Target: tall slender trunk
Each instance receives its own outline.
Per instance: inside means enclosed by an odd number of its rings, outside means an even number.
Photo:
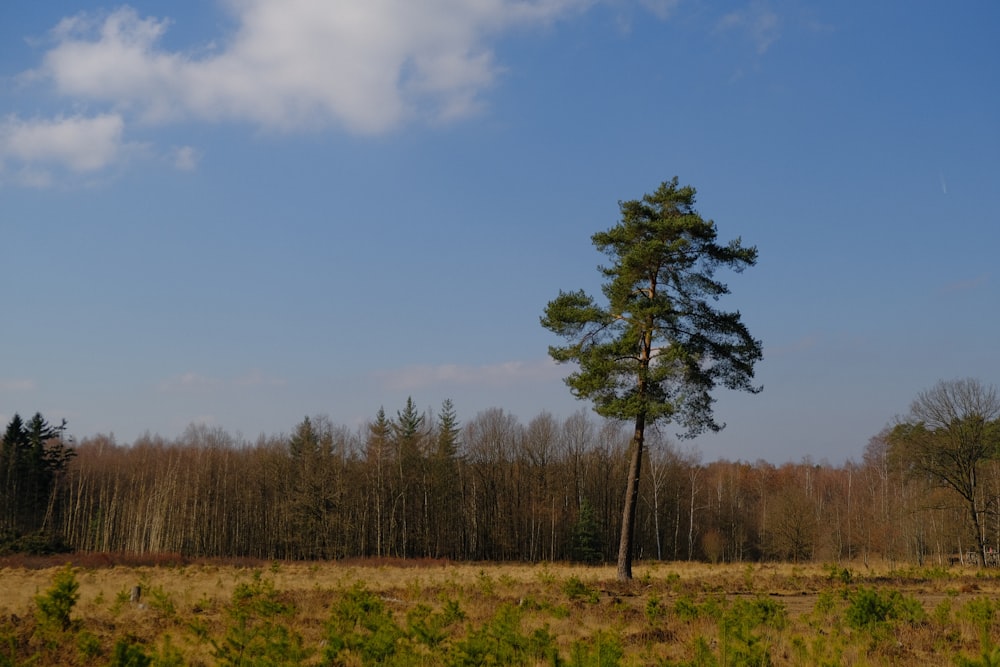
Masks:
[[[653,321],[648,321],[642,336],[639,353],[639,371],[636,396],[641,406],[636,416],[631,459],[626,488],[618,558],[617,577],[619,581],[630,581],[632,577],[632,561],[634,542],[634,530],[639,491],[641,464],[643,452],[646,411],[644,405],[647,395],[647,373],[652,357]],[[656,286],[654,279],[649,288],[649,299],[655,298]]]
[[[657,560],[662,560],[662,545],[660,525],[660,513],[658,487],[658,480],[655,479],[656,475],[654,473],[653,500],[654,526],[657,552]]]
[[[691,475],[691,490],[689,508],[688,541],[688,554],[687,559],[689,562],[693,560],[694,534],[695,499],[696,495],[696,488],[695,483],[696,479],[695,468]]]
[[[968,508],[975,537],[977,549],[981,566],[986,566],[989,564],[987,558],[987,541],[985,537],[982,516],[977,497],[977,477],[974,465],[968,472],[967,488],[963,494],[968,502]]]
[[[632,579],[632,562],[634,538],[634,528],[639,490],[639,483],[644,440],[645,414],[641,412],[636,418],[631,460],[628,474],[618,557],[617,574],[618,581],[628,581]]]

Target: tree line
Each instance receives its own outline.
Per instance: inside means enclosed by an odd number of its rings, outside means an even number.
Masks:
[[[78,551],[274,559],[405,558],[468,560],[614,562],[625,502],[620,487],[630,465],[632,434],[623,422],[597,418],[583,410],[562,420],[544,411],[525,423],[499,407],[485,410],[462,423],[449,400],[433,415],[410,400],[392,416],[382,409],[362,428],[350,429],[322,416],[302,419],[289,434],[243,439],[218,428],[193,425],[175,440],[147,434],[126,445],[106,434],[73,442],[39,415],[26,422],[14,416],[0,444],[0,548],[11,550],[73,549]],[[684,449],[655,427],[647,435],[635,520],[635,555],[641,559],[727,561],[884,559],[945,564],[954,554],[1000,552],[1000,459],[997,455],[1000,415],[994,390],[974,381],[944,383],[917,398],[912,415],[871,438],[861,460],[838,465],[806,459],[777,465],[763,461],[703,461],[696,449]],[[980,402],[955,408],[960,390]],[[930,408],[955,407],[952,417]]]

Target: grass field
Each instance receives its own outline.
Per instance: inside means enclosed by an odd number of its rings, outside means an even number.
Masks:
[[[548,665],[974,665],[999,664],[1000,572],[960,569],[838,565],[638,563],[631,584],[617,583],[614,568],[545,564],[459,564],[439,562],[191,563],[171,558],[129,563],[89,555],[68,561],[0,561],[0,665],[317,665],[321,664],[458,665],[503,664]],[[134,586],[142,587],[139,602],[129,600]]]

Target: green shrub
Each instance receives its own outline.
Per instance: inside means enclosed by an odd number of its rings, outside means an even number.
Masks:
[[[17,665],[18,641],[15,634],[2,630],[0,633],[0,667],[13,667]]]
[[[143,587],[149,608],[159,612],[161,616],[167,619],[173,619],[176,615],[176,608],[171,598],[164,590],[161,586],[148,585]]]
[[[848,596],[849,602],[845,615],[849,626],[855,629],[875,630],[893,621],[918,622],[924,619],[926,615],[921,605],[913,597],[905,597],[896,590],[879,591],[878,589],[862,587]]]
[[[722,663],[758,667],[764,667],[772,664],[770,649],[772,643],[769,630],[781,631],[786,625],[788,620],[787,612],[783,605],[767,598],[759,597],[751,600],[738,598],[723,614],[720,625],[723,657]]]
[[[120,639],[115,645],[112,654],[111,661],[109,667],[149,667],[152,663],[152,658],[145,654],[141,647],[125,639]]]
[[[674,613],[680,621],[688,622],[697,619],[699,615],[699,609],[695,602],[690,597],[682,596],[677,598],[674,604]]]
[[[889,620],[893,609],[892,601],[890,596],[881,594],[877,589],[862,587],[850,596],[846,616],[848,624],[855,629],[871,629]]]
[[[366,589],[359,583],[347,591],[333,610],[327,629],[326,659],[333,665],[351,661],[349,656],[365,665],[394,664],[399,641],[405,636],[404,630],[397,625],[381,599]]]
[[[485,570],[481,570],[477,576],[477,580],[482,594],[486,597],[494,597],[496,594],[496,588],[494,580]]]
[[[723,622],[732,626],[739,626],[747,628],[753,628],[764,626],[779,630],[783,629],[787,623],[788,617],[785,607],[780,603],[765,597],[758,597],[751,600],[745,599],[738,599],[729,607],[723,615]]]
[[[68,546],[61,536],[44,531],[39,531],[22,535],[10,531],[0,532],[0,555],[14,554],[47,555],[72,552],[72,548]]]
[[[73,624],[71,617],[72,610],[79,598],[79,587],[73,567],[68,565],[57,572],[54,578],[52,587],[44,593],[35,597],[38,621],[41,626],[60,630],[64,632],[69,630]]]
[[[563,586],[563,592],[572,600],[582,599],[591,603],[597,603],[599,600],[599,592],[595,589],[589,586],[575,575],[571,575]]]
[[[667,616],[667,609],[658,595],[651,595],[647,601],[645,608],[645,615],[648,622],[652,625],[661,621]]]
[[[184,667],[185,663],[183,656],[179,650],[175,647],[172,644],[170,635],[164,635],[162,645],[160,650],[153,660],[152,667]]]
[[[959,614],[962,619],[970,623],[983,635],[989,635],[995,616],[997,607],[997,603],[990,599],[985,597],[977,597],[967,601],[961,608]]]
[[[831,581],[839,581],[844,584],[847,585],[851,584],[854,578],[853,573],[846,567],[842,568],[832,563],[827,563],[823,567],[827,574],[827,578]]]
[[[827,590],[823,590],[818,593],[814,609],[814,615],[821,619],[825,619],[825,617],[834,611],[837,605],[836,598],[832,591]]]
[[[525,665],[534,664],[541,660],[558,661],[555,645],[555,640],[546,628],[541,628],[528,635],[520,631],[521,615],[518,609],[506,603],[500,607],[494,617],[478,628],[470,629],[465,639],[457,643],[449,664],[457,666],[470,667],[485,665]]]
[[[430,648],[435,649],[445,642],[449,634],[449,628],[464,617],[464,613],[460,609],[457,602],[449,600],[442,611],[434,613],[428,605],[418,604],[407,613],[407,628],[411,637],[417,642]]]
[[[660,663],[662,667],[718,667],[719,661],[713,653],[707,639],[702,636],[695,637],[693,649],[694,657],[690,660],[683,660],[679,661],[665,660]]]
[[[963,657],[965,656],[957,656],[955,660],[957,667],[1000,667],[1000,648],[995,648],[988,646],[983,649],[981,654],[978,659]]]
[[[99,638],[91,632],[85,631],[80,631],[76,638],[76,642],[78,653],[87,661],[91,661],[98,657],[104,652]]]
[[[214,649],[212,654],[221,666],[261,665],[271,666],[298,665],[309,655],[303,647],[301,636],[289,627],[289,622],[294,613],[294,609],[280,600],[271,581],[263,579],[258,571],[249,583],[240,583],[234,590],[231,601],[226,610],[230,623],[221,642],[211,640]]]
[[[572,667],[617,667],[625,653],[619,638],[609,632],[599,631],[588,641],[575,641],[571,650],[571,656],[569,664]]]

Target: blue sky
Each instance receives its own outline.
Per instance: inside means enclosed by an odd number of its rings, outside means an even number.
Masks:
[[[545,305],[561,289],[600,290],[592,233],[617,223],[617,201],[638,198],[674,176],[698,189],[699,212],[717,222],[721,241],[738,236],[759,248],[759,266],[729,279],[733,294],[721,305],[737,309],[764,346],[760,396],[718,394],[717,416],[728,428],[690,442],[706,458],[783,461],[859,459],[868,440],[936,381],[973,376],[990,385],[1000,381],[997,257],[1000,192],[1000,5],[994,2],[706,2],[679,0],[389,0],[368,3],[318,0],[136,1],[129,5],[11,0],[0,8],[0,291],[6,315],[0,330],[0,418],[40,411],[53,422],[65,417],[75,438],[107,432],[128,443],[146,431],[174,438],[190,423],[207,423],[247,437],[289,431],[306,415],[324,414],[353,428],[384,408],[393,416],[409,396],[432,412],[451,397],[462,420],[500,406],[526,422],[544,410],[563,418],[588,405],[573,400],[545,351],[555,340],[537,321]]]

